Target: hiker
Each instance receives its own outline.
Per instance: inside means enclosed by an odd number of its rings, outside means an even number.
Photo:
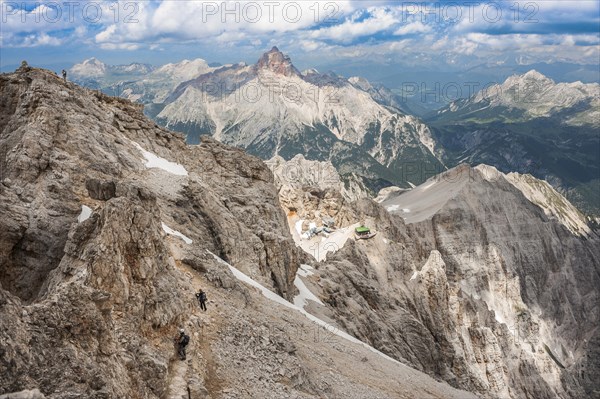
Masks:
[[[67,72],[64,68],[62,71],[62,76],[65,82],[66,82],[67,76]]]
[[[190,338],[185,332],[183,328],[179,330],[179,334],[178,336],[174,338],[175,344],[176,342],[178,354],[181,360],[186,360],[186,347],[189,343]]]
[[[207,310],[206,305],[206,301],[207,299],[206,294],[201,288],[197,294],[196,292],[196,298],[198,299],[201,309],[205,311]]]

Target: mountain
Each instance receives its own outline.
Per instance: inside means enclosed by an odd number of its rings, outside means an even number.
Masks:
[[[484,398],[597,398],[598,394],[600,336],[598,307],[600,296],[600,237],[587,226],[585,218],[563,197],[546,183],[528,175],[504,174],[492,167],[461,165],[432,178],[408,192],[391,194],[378,205],[367,199],[351,202],[335,200],[334,184],[322,190],[308,179],[294,178],[306,182],[311,187],[301,196],[282,174],[275,174],[282,205],[287,212],[292,236],[306,253],[319,259],[308,272],[300,274],[298,286],[308,287],[315,298],[305,308],[318,317],[331,319],[355,336],[390,356]],[[326,237],[305,238],[305,232],[312,223],[319,227],[324,216],[334,219],[339,229]],[[378,234],[369,240],[353,240],[353,228],[361,224],[369,227]],[[294,168],[294,176],[303,171],[312,176],[310,169]]]
[[[533,69],[558,82],[571,82],[579,80],[585,83],[600,83],[600,73],[597,65],[576,64],[565,62],[533,62],[521,56],[515,58],[508,58],[500,62],[496,61],[473,64],[472,62],[462,63],[453,56],[446,68],[424,64],[410,57],[400,60],[347,59],[330,61],[325,64],[315,64],[316,69],[333,70],[346,76],[362,76],[374,84],[382,84],[401,97],[402,101],[408,105],[414,115],[424,117],[428,114],[447,105],[451,101],[471,96],[474,92],[498,82],[502,82],[512,75],[521,75]]]
[[[353,399],[372,397],[475,398],[471,393],[460,391],[404,365],[289,302],[296,297],[295,277],[304,257],[296,248],[279,202],[273,176],[262,160],[206,137],[199,146],[188,146],[181,135],[163,129],[144,116],[140,105],[66,82],[50,71],[24,67],[13,73],[0,75],[0,315],[0,395],[8,397],[51,398],[221,398],[341,397]],[[181,327],[190,335],[187,360],[177,359],[172,339]],[[202,313],[193,294],[201,287],[208,293],[208,311]]]
[[[447,122],[451,121],[500,122],[508,123],[523,122],[541,118],[550,119],[559,124],[574,126],[588,125],[596,128],[600,127],[600,84],[595,83],[585,84],[580,82],[566,83],[557,83],[536,71],[532,70],[522,75],[514,75],[508,78],[504,83],[493,85],[477,93],[470,98],[455,101],[438,111],[427,120],[433,121],[440,120]]]
[[[557,83],[535,71],[530,71],[523,75],[510,77],[503,83],[477,93],[468,99],[456,101],[426,118],[435,139],[444,150],[444,160],[449,166],[465,162],[474,165],[481,163],[493,165],[505,172],[528,173],[548,181],[580,209],[593,216],[600,215],[600,139],[598,134],[600,115],[600,84]]]
[[[73,66],[69,71],[69,78],[75,82],[91,88],[98,89],[110,95],[123,97],[133,101],[137,101],[150,106],[155,103],[160,103],[181,83],[214,69],[201,59],[186,60],[176,63],[169,63],[157,68],[149,64],[134,63],[126,65],[107,65],[95,58],[91,58]]]
[[[434,174],[444,167],[437,158],[435,144],[427,126],[415,117],[403,113],[396,108],[380,104],[354,80],[350,81],[333,73],[321,74],[314,69],[303,74],[296,69],[289,58],[274,47],[253,65],[238,64],[218,69],[181,84],[165,101],[161,110],[154,117],[158,123],[168,128],[185,133],[190,144],[197,144],[202,135],[210,135],[224,143],[242,148],[266,160],[278,155],[288,160],[301,153],[308,160],[331,161],[345,180],[352,173],[360,176],[361,183],[374,192],[391,184],[408,188],[408,182],[420,183],[427,173]]]
[[[102,77],[106,74],[109,67],[105,64],[99,60],[94,57],[86,60],[78,64],[75,64],[70,70],[71,75],[81,78],[97,78]]]
[[[133,63],[125,65],[108,65],[93,57],[80,63],[73,65],[68,71],[71,79],[86,81],[95,81],[101,84],[107,84],[110,82],[132,76],[137,76],[149,74],[155,69],[152,65],[140,63]]]

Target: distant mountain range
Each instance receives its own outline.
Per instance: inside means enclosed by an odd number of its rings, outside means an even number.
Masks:
[[[510,76],[504,83],[492,86],[468,98],[455,101],[426,117],[427,123],[431,126],[435,139],[444,150],[444,160],[449,166],[465,162],[470,164],[485,163],[493,165],[505,172],[513,171],[530,174],[548,181],[584,211],[598,215],[600,211],[600,88],[597,83],[585,84],[580,82],[568,83],[558,83],[533,70],[521,75]]]
[[[585,65],[562,62],[547,63],[541,62],[532,63],[530,60],[520,57],[516,59],[508,59],[501,63],[486,63],[470,66],[456,66],[449,68],[441,68],[437,66],[419,65],[403,65],[372,62],[367,63],[363,60],[350,61],[346,60],[342,63],[331,62],[317,67],[326,70],[334,70],[338,73],[347,76],[357,75],[366,78],[373,84],[384,85],[399,97],[409,106],[414,115],[421,116],[438,109],[459,98],[465,98],[482,88],[498,82],[502,82],[511,76],[524,74],[533,69],[558,82],[568,82],[581,81],[585,83],[600,83],[600,72],[597,65]]]
[[[441,120],[447,122],[451,121],[500,122],[508,123],[525,122],[537,119],[553,119],[555,123],[563,125],[600,127],[600,85],[596,83],[586,84],[581,82],[565,83],[556,83],[534,69],[522,75],[515,75],[508,78],[504,83],[494,85],[478,92],[472,97],[455,101],[432,114],[427,120],[432,121]]]
[[[76,82],[92,88],[100,89],[110,95],[123,97],[146,104],[164,101],[177,85],[183,82],[194,78],[201,74],[209,72],[215,69],[202,59],[186,60],[176,63],[171,63],[158,67],[147,64],[135,63],[124,65],[108,65],[95,58],[91,58],[71,67],[69,71],[69,77]]]
[[[227,144],[238,146],[266,160],[279,155],[287,161],[300,154],[313,161],[329,161],[334,165],[347,187],[360,187],[371,195],[390,185],[408,188],[449,167],[465,162],[474,165],[485,162],[505,172],[528,173],[546,180],[588,214],[600,215],[599,138],[600,92],[598,83],[558,83],[534,70],[511,76],[502,83],[491,86],[467,98],[457,100],[433,112],[395,91],[361,77],[346,78],[331,72],[323,73],[310,69],[300,72],[288,57],[274,47],[254,64],[210,64],[200,59],[155,67],[144,64],[109,66],[95,59],[87,60],[71,68],[69,77],[79,83],[144,104],[146,114],[163,126],[186,134],[188,143],[197,145],[202,135],[210,135]],[[422,121],[415,114],[425,115]]]
[[[315,70],[299,71],[287,56],[274,47],[251,66],[242,63],[210,68],[203,60],[189,61],[154,69],[136,64],[109,68],[93,58],[73,67],[71,73],[75,80],[89,86],[96,86],[109,93],[112,89],[122,96],[146,104],[146,113],[163,126],[186,134],[188,143],[198,144],[202,135],[210,135],[227,144],[238,146],[266,160],[278,155],[288,160],[300,153],[310,160],[331,161],[347,184],[357,184],[373,195],[385,186],[395,185],[407,188],[412,184],[418,184],[444,168],[437,156],[434,142],[428,127],[417,118],[402,111],[400,103],[385,88],[372,86],[369,82],[358,77],[347,79],[332,73],[322,74]]]

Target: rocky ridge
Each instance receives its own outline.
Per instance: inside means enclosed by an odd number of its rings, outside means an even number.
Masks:
[[[600,318],[600,257],[598,236],[584,228],[585,220],[581,214],[568,212],[573,206],[545,183],[529,176],[505,175],[488,166],[473,168],[463,165],[434,178],[405,193],[394,193],[379,206],[367,199],[345,205],[340,212],[349,219],[346,226],[360,220],[378,231],[377,237],[364,241],[349,240],[319,263],[314,263],[314,275],[302,277],[304,282],[325,306],[310,303],[307,309],[320,317],[334,320],[341,328],[389,355],[459,387],[489,398],[567,398],[596,397],[600,394],[597,383],[598,322]]]

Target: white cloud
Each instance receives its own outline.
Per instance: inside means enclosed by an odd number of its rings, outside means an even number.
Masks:
[[[116,33],[117,27],[116,25],[111,25],[106,29],[95,36],[95,39],[97,43],[104,43],[110,41],[111,37]]]
[[[125,50],[132,51],[137,50],[141,48],[141,45],[136,43],[100,43],[100,48],[104,50]]]
[[[385,31],[399,22],[397,14],[386,8],[370,8],[366,11],[370,14],[366,19],[361,19],[362,12],[357,12],[349,19],[340,24],[310,32],[309,36],[314,39],[334,39],[341,42],[348,42],[358,37],[366,36]]]
[[[34,34],[23,37],[21,44],[15,47],[28,47],[49,46],[58,46],[63,42],[59,38],[53,37],[45,33],[38,34]]]
[[[526,59],[535,62],[550,60],[597,64],[600,51],[598,33],[576,34],[491,34],[511,31],[516,26],[508,3],[502,3],[503,19],[493,24],[483,18],[485,12],[483,3],[471,11],[475,18],[470,21],[467,9],[463,8],[461,23],[456,24],[434,23],[432,17],[428,15],[425,24],[417,13],[407,18],[407,8],[388,1],[359,2],[355,1],[279,1],[274,9],[270,9],[264,1],[257,1],[258,9],[247,2],[190,0],[186,1],[168,0],[160,2],[137,2],[137,9],[125,9],[122,1],[117,18],[109,2],[98,3],[103,11],[99,24],[91,24],[81,19],[82,4],[76,9],[74,21],[67,21],[68,14],[64,11],[62,20],[51,23],[52,7],[42,2],[32,11],[17,11],[3,24],[0,39],[3,47],[57,46],[61,44],[95,46],[108,50],[133,50],[145,47],[158,51],[167,50],[172,43],[206,46],[216,42],[225,55],[228,47],[235,46],[239,51],[230,56],[233,63],[242,52],[246,56],[258,47],[263,48],[278,45],[287,52],[299,54],[320,53],[320,58],[345,59],[367,57],[374,62],[390,62],[415,63],[442,60],[459,64],[467,62],[492,62],[513,58]],[[583,0],[575,7],[560,1],[548,1],[537,3],[536,17],[543,21],[572,22],[575,15],[588,22],[596,15],[600,2]],[[137,22],[124,24],[124,18],[133,11]],[[323,22],[333,11],[334,17],[330,24]],[[0,0],[4,8],[8,2]],[[580,17],[587,13],[587,18]]]
[[[394,32],[394,35],[405,35],[419,33],[424,33],[429,32],[433,29],[430,26],[426,25],[419,21],[415,21],[403,26],[402,26]]]
[[[325,44],[321,42],[312,40],[301,40],[300,43],[300,47],[305,51],[312,52],[310,51],[315,51],[321,48],[325,47]]]
[[[237,41],[238,42],[245,39],[248,36],[243,32],[228,32],[226,31],[217,36],[215,39],[218,42],[224,44],[235,45]]]

